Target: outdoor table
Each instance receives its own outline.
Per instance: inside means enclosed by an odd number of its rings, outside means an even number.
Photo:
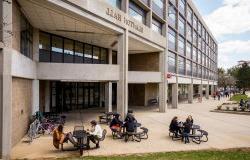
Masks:
[[[76,130],[74,131],[73,132],[73,138],[74,136],[77,140],[78,146],[77,146],[80,150],[80,155],[84,154],[83,153],[83,149],[88,145],[87,143],[87,139],[89,135],[85,130]]]

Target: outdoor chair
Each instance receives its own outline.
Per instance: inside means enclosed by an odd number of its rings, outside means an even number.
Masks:
[[[128,132],[128,131],[124,133],[125,140],[124,138],[125,142],[129,142],[127,141],[131,138],[132,141],[135,141],[140,142],[141,140],[139,136],[136,132]]]
[[[105,112],[104,114],[99,116],[99,123],[102,124],[107,123],[107,124],[112,120],[110,115],[107,115]]]
[[[97,143],[98,145],[100,141],[104,141],[105,137],[106,137],[107,131],[105,128],[102,133],[102,137],[98,139]]]
[[[143,131],[136,133],[135,137],[136,136],[139,136],[139,139],[148,139],[148,129],[144,127],[139,128]]]
[[[169,130],[169,137],[171,137],[173,141],[182,140],[182,134],[181,136],[178,132],[177,134],[176,131]]]

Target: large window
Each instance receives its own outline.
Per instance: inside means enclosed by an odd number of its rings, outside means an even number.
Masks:
[[[198,51],[198,64],[201,64],[202,60],[201,57],[202,59],[201,54],[201,53],[202,52]]]
[[[191,76],[192,74],[192,70],[191,61],[187,60],[186,63],[186,71],[188,76]]]
[[[169,0],[172,4],[176,6],[177,2],[177,0]]]
[[[185,21],[180,15],[179,18],[178,24],[179,23],[178,25],[179,33],[183,35],[184,37],[185,35]]]
[[[182,15],[185,15],[185,0],[179,0],[179,10]]]
[[[180,35],[179,37],[178,42],[178,50],[179,54],[184,55],[185,55],[185,50],[184,37],[183,39]]]
[[[39,37],[39,61],[42,62],[50,62],[50,54],[51,46],[50,48],[51,42],[50,35],[42,32],[40,32]]]
[[[201,22],[198,22],[198,31],[199,35],[201,35],[201,31],[202,25],[201,27]]]
[[[32,52],[33,54],[33,28],[26,18],[22,13],[21,16],[21,23],[20,21],[21,25],[21,31],[20,50],[21,54],[22,54],[32,59],[33,55]]]
[[[169,19],[169,23],[172,27],[176,28],[177,24],[176,17],[177,17],[177,13],[173,5],[169,4],[168,15]]]
[[[192,68],[193,68],[192,71],[194,77],[197,77],[198,74],[197,73],[198,70],[197,65],[196,63],[193,63]]]
[[[64,40],[64,62],[67,63],[73,63],[74,61],[74,42],[73,40],[65,39]]]
[[[192,26],[192,10],[189,5],[187,8],[187,20]]]
[[[199,64],[198,66],[198,77],[201,78],[202,78],[202,68]]]
[[[202,41],[200,35],[198,38],[198,49],[200,49],[201,51],[202,47]]]
[[[163,17],[164,11],[163,12],[164,8],[164,5],[163,0],[153,0],[152,3],[153,1],[152,5],[153,11],[158,15],[161,17]]]
[[[176,51],[176,34],[174,30],[173,32],[173,30],[169,28],[168,33],[168,48],[172,50]]]
[[[51,53],[52,53],[51,57],[51,61],[53,62],[62,63],[63,61],[63,38],[62,38],[58,36],[53,35],[52,38],[52,42]]]
[[[161,22],[157,21],[154,17],[152,20],[152,30],[155,30],[153,31],[160,33],[158,34],[162,34],[162,26]]]
[[[193,61],[196,62],[197,62],[197,48],[193,47],[192,58]]]
[[[184,58],[179,56],[178,59],[178,73],[182,75],[185,75],[185,59]]]
[[[144,24],[146,24],[146,12],[136,4],[134,2],[130,1],[129,4],[129,15],[134,18],[140,22]]]
[[[192,44],[188,43],[186,45],[186,57],[190,59],[191,59],[192,54],[191,45]]]
[[[121,0],[106,0],[108,3],[114,7],[116,7],[120,9],[121,9]]]
[[[67,63],[93,63],[100,64],[98,63],[106,64],[108,63],[108,59],[107,57],[108,53],[107,49],[94,46],[89,44],[85,44],[81,42],[58,36],[43,32],[40,32],[39,37],[39,61],[42,62],[46,62]]]
[[[194,15],[193,18],[193,27],[196,31],[197,30],[198,20],[197,16]]]
[[[197,46],[197,42],[198,38],[197,33],[195,30],[193,33],[193,43],[196,47]]]
[[[192,29],[190,25],[187,25],[187,41],[188,39],[191,43],[192,41]]]
[[[171,52],[169,52],[168,57],[168,71],[174,73],[176,73],[176,54],[175,54]]]

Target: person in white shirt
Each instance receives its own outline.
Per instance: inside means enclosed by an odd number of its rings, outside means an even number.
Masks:
[[[92,141],[95,145],[96,143],[96,148],[97,148],[101,147],[99,145],[99,140],[102,136],[102,131],[103,133],[102,129],[99,124],[96,124],[98,123],[94,120],[93,120],[89,123],[91,123],[91,130],[89,132],[90,136],[88,136],[88,141],[87,143],[89,148],[89,141]]]

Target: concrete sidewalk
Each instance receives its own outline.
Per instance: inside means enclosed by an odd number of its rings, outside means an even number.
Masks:
[[[142,140],[140,143],[136,142],[124,142],[124,140],[114,140],[112,139],[110,130],[107,125],[102,125],[102,127],[107,129],[108,131],[106,139],[100,144],[102,148],[83,152],[85,156],[90,155],[108,155],[127,154],[140,153],[153,152],[176,151],[210,149],[221,149],[241,147],[250,147],[250,116],[225,114],[210,112],[209,111],[216,108],[216,106],[227,100],[225,98],[220,101],[211,99],[207,100],[204,99],[202,103],[198,103],[195,99],[193,104],[180,104],[178,109],[173,109],[167,110],[167,113],[159,113],[157,109],[136,109],[135,113],[137,120],[149,129],[149,140]],[[185,144],[180,141],[172,141],[168,136],[168,127],[173,116],[178,116],[180,120],[184,121],[188,115],[192,115],[194,119],[194,123],[200,125],[205,130],[209,131],[209,142],[198,145],[194,143]],[[79,151],[63,152],[55,149],[52,144],[52,136],[43,136],[37,139],[36,139],[30,144],[21,142],[12,149],[12,158],[25,158],[29,159],[44,158],[50,158],[70,156],[79,156]],[[98,113],[89,112],[91,113],[81,113],[83,114],[77,113],[73,114],[74,117],[67,117],[72,121],[66,122],[65,131],[72,131],[74,125],[78,125],[83,122],[84,126],[89,126],[86,122],[90,121],[93,117],[97,117]]]

